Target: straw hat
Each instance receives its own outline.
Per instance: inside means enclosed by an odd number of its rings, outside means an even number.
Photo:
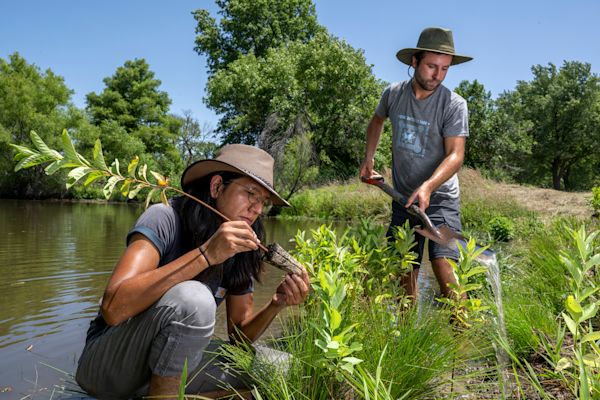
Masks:
[[[182,174],[181,185],[184,188],[192,182],[203,177],[216,172],[235,172],[250,177],[272,194],[272,201],[274,205],[285,206],[291,206],[275,190],[273,186],[273,173],[274,161],[273,157],[263,150],[253,146],[238,144],[231,144],[223,147],[215,159],[207,159],[198,161],[188,166]]]
[[[457,65],[472,60],[472,57],[456,54],[454,46],[452,31],[448,29],[435,27],[431,27],[423,30],[420,35],[416,48],[405,48],[398,51],[396,55],[399,61],[410,66],[412,63],[412,56],[416,53],[422,51],[426,51],[445,54],[452,55],[453,59],[450,65]]]

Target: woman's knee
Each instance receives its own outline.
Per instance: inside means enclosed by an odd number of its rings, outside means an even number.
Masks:
[[[216,317],[216,305],[213,294],[205,284],[197,281],[185,281],[174,286],[166,292],[157,304],[158,307],[167,306],[173,308],[175,321],[186,325],[199,326],[213,325]]]

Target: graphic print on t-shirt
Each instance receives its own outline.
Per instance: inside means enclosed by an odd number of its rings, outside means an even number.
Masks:
[[[430,123],[426,121],[420,120],[404,115],[398,115],[397,119],[398,133],[395,145],[397,151],[407,151],[412,153],[416,156],[421,158],[425,156],[425,153],[430,125]]]

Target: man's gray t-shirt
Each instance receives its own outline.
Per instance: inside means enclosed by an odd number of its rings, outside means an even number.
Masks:
[[[444,138],[455,136],[468,136],[468,111],[466,101],[460,96],[441,85],[428,98],[417,101],[409,81],[391,84],[385,89],[375,112],[381,118],[390,118],[393,133],[392,140],[393,176],[395,188],[402,194],[408,198],[423,182],[430,178],[435,170],[441,163],[445,157]],[[456,174],[438,188],[434,193],[449,198],[459,198],[458,178]]]

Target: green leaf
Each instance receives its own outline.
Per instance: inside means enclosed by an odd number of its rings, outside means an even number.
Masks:
[[[178,399],[185,399],[185,391],[187,384],[187,356],[184,361],[184,364],[182,372],[180,378],[180,382],[178,390]]]
[[[143,178],[144,181],[148,181],[146,174],[147,170],[147,166],[148,165],[144,164],[138,169],[138,173],[141,178]]]
[[[140,191],[141,190],[145,187],[146,187],[144,184],[140,183],[133,189],[129,191],[128,198],[131,199],[135,198]]]
[[[159,186],[163,186],[166,185],[166,178],[162,175],[159,173],[154,171],[150,171],[153,176],[156,180],[156,181]]]
[[[131,180],[127,179],[126,179],[120,189],[122,196],[127,197],[128,197],[129,192],[129,188],[131,184]]]
[[[93,153],[94,164],[100,169],[104,170],[108,170],[108,166],[107,166],[104,158],[103,153],[102,147],[100,139],[96,139],[94,146]]]
[[[159,190],[157,189],[152,189],[148,194],[145,202],[145,206],[146,210],[148,208],[153,196]]]
[[[600,331],[595,331],[597,332],[591,332],[582,337],[581,341],[582,343],[591,341],[596,342],[594,341],[600,340]]]
[[[108,180],[103,189],[103,192],[106,199],[109,199],[111,196],[115,186],[122,178],[117,176],[111,176]]]
[[[68,177],[66,185],[67,189],[71,188],[74,184],[87,174],[93,170],[87,167],[83,166],[81,167],[75,168],[73,169],[68,173]]]
[[[112,165],[115,168],[114,171],[117,175],[121,175],[120,168],[120,164],[118,159],[116,158],[115,158]]]
[[[166,189],[165,189],[160,192],[160,197],[161,201],[164,205],[169,206],[168,198],[167,197],[166,193]]]
[[[363,360],[355,357],[344,357],[342,360],[342,361],[353,365],[357,365],[362,362],[363,362]]]
[[[557,363],[555,367],[555,371],[559,372],[564,370],[570,368],[572,365],[571,361],[567,358],[562,357]]]
[[[583,312],[579,320],[581,323],[581,321],[585,321],[591,318],[595,317],[598,310],[598,304],[596,303],[592,303],[583,309]]]
[[[135,174],[137,166],[139,162],[139,157],[137,156],[135,156],[130,162],[128,166],[128,175],[134,178],[135,178]]]
[[[577,336],[577,326],[576,322],[563,312],[564,313],[561,313],[569,330],[574,337]]]
[[[600,367],[600,356],[592,353],[588,353],[583,356],[583,363],[588,366],[596,368]]]
[[[61,154],[54,150],[49,148],[46,144],[40,137],[38,134],[31,130],[30,136],[33,143],[38,150],[41,154],[50,158],[51,159],[59,159],[64,157]]]
[[[80,160],[79,156],[75,149],[70,137],[68,134],[67,129],[63,130],[61,138],[63,143],[63,147],[65,152],[65,158],[66,158],[70,161],[77,162],[81,161]]]
[[[331,332],[333,332],[338,329],[341,324],[342,320],[342,316],[341,315],[337,309],[333,308],[331,311],[331,317],[330,326]]]
[[[20,161],[15,167],[15,172],[20,170],[25,169],[54,160],[52,157],[38,153],[36,153],[25,158]]]
[[[579,319],[582,315],[583,314],[583,310],[579,302],[571,295],[569,295],[566,300],[565,302],[565,306],[567,310],[571,316],[575,321],[579,321]]]
[[[88,176],[85,182],[84,181],[84,186],[88,186],[97,180],[106,176],[102,171],[94,170]]]
[[[339,349],[340,345],[338,341],[333,340],[328,342],[326,347],[329,349],[331,349],[335,350]]]

